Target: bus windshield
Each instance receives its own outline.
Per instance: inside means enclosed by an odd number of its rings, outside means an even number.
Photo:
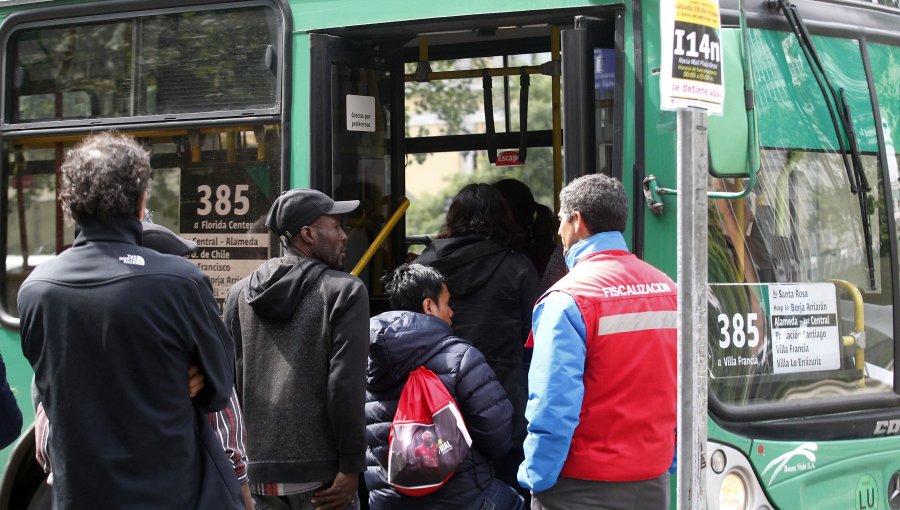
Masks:
[[[749,30],[759,117],[761,164],[755,188],[743,200],[711,202],[709,209],[709,342],[711,395],[725,406],[749,407],[786,402],[832,400],[839,408],[845,396],[892,392],[894,382],[893,265],[888,225],[888,198],[896,185],[896,161],[880,162],[876,123],[864,61],[865,49],[858,40],[813,36],[831,82],[846,95],[858,139],[862,169],[869,184],[868,205],[861,213],[859,196],[848,178],[838,140],[820,91],[795,38],[788,32]],[[884,91],[893,90],[879,80],[877,60],[872,59],[871,80]],[[884,101],[878,113],[883,117],[896,114],[897,102]],[[726,189],[729,185],[713,178],[710,189]],[[888,186],[883,175],[884,168],[893,169]],[[866,217],[872,234],[866,236]]]

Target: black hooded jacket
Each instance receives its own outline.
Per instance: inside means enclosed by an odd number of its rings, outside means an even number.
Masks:
[[[206,413],[226,407],[234,383],[233,351],[208,279],[192,262],[140,246],[143,228],[137,219],[121,217],[105,223],[89,219],[79,223],[82,228],[71,248],[36,268],[20,288],[18,302],[21,315],[23,351],[35,370],[35,382],[53,427],[49,445],[53,463],[55,506],[67,509],[119,508],[138,509],[183,508],[219,510],[242,508],[237,478],[208,422]],[[193,400],[188,397],[187,370],[193,362],[203,371],[205,386]]]
[[[465,507],[479,496],[492,480],[492,470],[488,459],[500,459],[511,447],[511,405],[481,353],[469,343],[453,335],[449,325],[434,316],[404,311],[382,313],[370,320],[370,353],[368,371],[366,413],[368,446],[366,484],[370,491],[370,506],[373,510],[402,509],[457,510]],[[473,442],[470,454],[444,486],[430,494],[418,497],[404,496],[387,484],[388,442],[390,428],[402,390],[410,372],[423,365],[436,374],[456,401]]]
[[[368,296],[362,282],[352,275],[330,269],[321,261],[288,255],[267,261],[248,277],[235,284],[227,293],[224,308],[225,322],[234,339],[237,356],[237,389],[243,409],[248,436],[249,476],[254,483],[297,483],[330,480],[339,472],[362,472],[365,468],[365,421],[364,416],[365,370],[368,348]]]
[[[513,406],[513,436],[520,445],[525,435],[524,409],[527,401],[526,374],[523,365],[523,348],[530,331],[533,306],[541,293],[541,285],[533,265],[525,255],[512,251],[505,245],[476,237],[461,237],[434,240],[416,261],[435,268],[444,275],[451,296],[450,305],[453,311],[453,332],[479,349],[503,386]]]

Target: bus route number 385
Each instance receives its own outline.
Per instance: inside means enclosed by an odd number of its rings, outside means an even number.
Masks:
[[[720,313],[717,317],[721,335],[719,342],[720,348],[725,349],[729,348],[733,344],[736,348],[741,348],[745,346],[752,348],[756,347],[759,342],[759,330],[756,324],[758,319],[757,313],[749,312],[745,314],[737,313],[730,317],[724,313]]]
[[[204,184],[197,187],[197,190],[200,195],[200,205],[196,211],[199,216],[206,216],[214,211],[218,215],[222,216],[232,214],[239,216],[246,215],[250,208],[250,201],[246,194],[249,189],[249,185],[245,184],[240,184],[234,185],[234,190],[232,193],[232,187],[226,184],[223,184],[216,187],[214,197],[212,186]]]

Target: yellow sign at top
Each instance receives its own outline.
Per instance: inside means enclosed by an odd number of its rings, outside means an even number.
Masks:
[[[675,20],[682,22],[705,26],[715,29],[719,29],[720,25],[719,8],[717,2],[706,0],[677,0],[675,7]]]

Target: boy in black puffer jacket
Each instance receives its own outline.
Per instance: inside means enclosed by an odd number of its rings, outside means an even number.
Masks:
[[[485,503],[499,510],[518,510],[524,507],[522,498],[511,488],[493,477],[491,461],[505,456],[511,445],[511,405],[502,387],[480,352],[465,340],[453,336],[451,327],[452,311],[449,305],[449,293],[441,275],[435,269],[417,264],[403,264],[383,280],[393,311],[384,313],[370,319],[370,346],[368,366],[366,416],[368,442],[366,484],[370,492],[369,501],[372,510],[440,510],[481,509]],[[409,373],[422,365],[436,374],[456,401],[473,441],[471,452],[445,485],[433,493],[418,497],[403,495],[387,484],[388,444],[389,433],[400,395]]]

